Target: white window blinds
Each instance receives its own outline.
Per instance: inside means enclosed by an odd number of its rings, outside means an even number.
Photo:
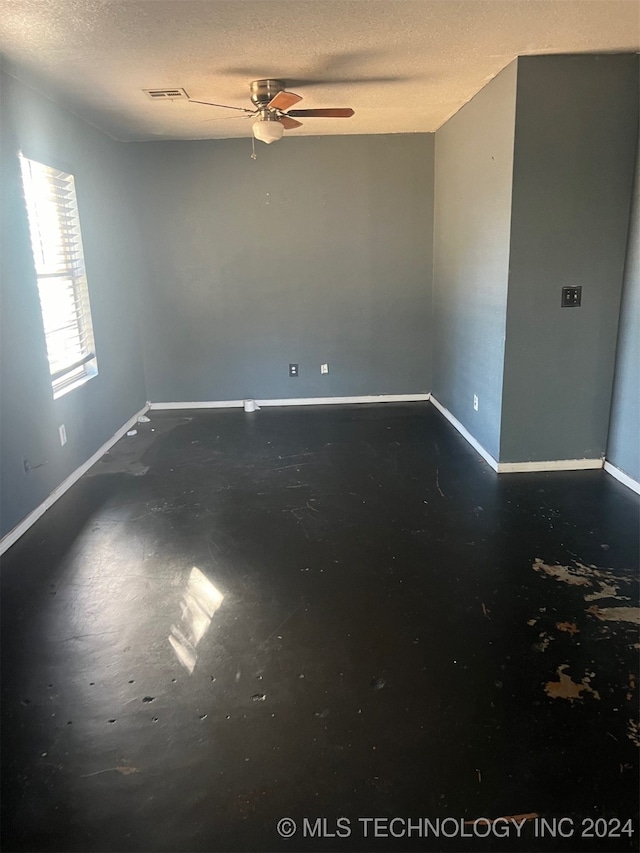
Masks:
[[[20,156],[22,174],[49,362],[54,398],[97,373],[97,366],[80,227],[73,175]]]

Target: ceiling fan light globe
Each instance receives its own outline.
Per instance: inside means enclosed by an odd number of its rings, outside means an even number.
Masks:
[[[284,128],[280,121],[271,119],[267,120],[263,119],[259,119],[253,123],[252,129],[255,138],[268,144],[280,140],[284,132]]]

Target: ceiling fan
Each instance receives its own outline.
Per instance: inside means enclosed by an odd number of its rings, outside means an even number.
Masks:
[[[269,144],[282,138],[285,129],[292,129],[303,125],[297,118],[323,117],[328,118],[347,118],[354,115],[354,110],[350,108],[338,108],[290,110],[294,105],[302,100],[301,96],[286,90],[284,81],[276,79],[260,79],[250,83],[251,100],[256,108],[251,109],[189,99],[191,102],[240,111],[247,117],[256,117],[252,129],[255,138]]]

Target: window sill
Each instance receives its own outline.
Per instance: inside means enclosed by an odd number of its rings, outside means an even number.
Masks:
[[[85,384],[91,379],[98,375],[98,371],[96,370],[93,372],[88,372],[73,382],[54,392],[53,395],[53,399],[56,400],[62,397]]]

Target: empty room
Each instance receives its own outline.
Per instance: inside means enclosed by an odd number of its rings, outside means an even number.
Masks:
[[[640,469],[640,184],[638,158],[640,2],[624,0],[4,0],[0,17],[1,257],[1,837],[3,850],[156,853],[271,851],[632,851],[638,849]]]

